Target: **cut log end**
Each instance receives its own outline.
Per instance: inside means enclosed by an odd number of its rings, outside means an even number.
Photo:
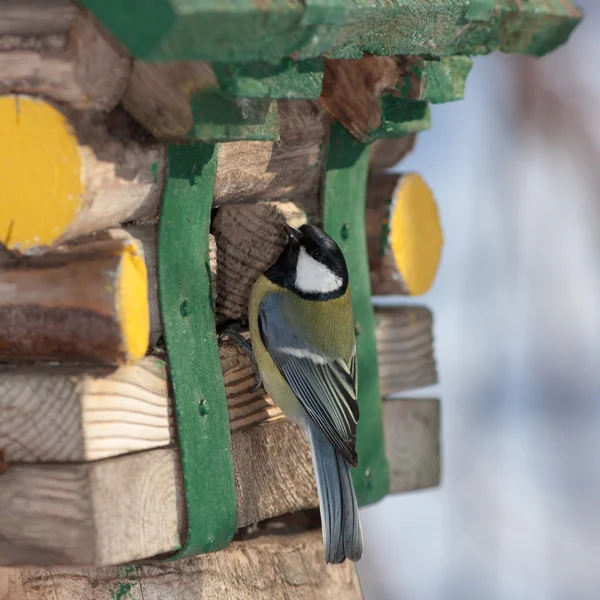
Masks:
[[[437,206],[432,192],[420,175],[410,173],[400,176],[391,174],[373,175],[369,182],[367,209],[367,230],[372,289],[374,295],[402,294],[420,295],[428,291],[435,279],[441,256],[443,237]]]
[[[8,95],[0,98],[0,128],[4,140],[0,147],[0,163],[5,174],[0,191],[0,242],[10,249],[24,252],[35,247],[52,245],[73,220],[83,204],[82,162],[78,150],[78,141],[67,120],[61,112],[45,101],[25,96]],[[44,142],[39,141],[43,134]]]
[[[155,143],[112,132],[109,117],[97,112],[78,112],[29,96],[9,95],[0,97],[0,129],[4,138],[0,148],[0,159],[4,175],[0,192],[0,244],[24,254],[40,253],[67,241],[122,222],[154,215],[157,211],[165,172],[165,150]]]
[[[149,317],[147,275],[145,265],[138,242],[121,230],[112,230],[85,241],[61,247],[40,257],[20,259],[0,270],[0,359],[25,361],[54,360],[121,364],[134,362],[143,357],[147,350],[149,334]]]

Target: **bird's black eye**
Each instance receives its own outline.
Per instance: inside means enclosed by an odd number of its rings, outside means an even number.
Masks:
[[[312,252],[312,257],[316,260],[318,261],[319,260],[323,257],[323,255],[322,251],[318,250],[316,250]]]

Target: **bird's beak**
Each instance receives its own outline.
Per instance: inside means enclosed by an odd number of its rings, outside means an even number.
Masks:
[[[288,224],[284,224],[284,227],[288,236],[290,240],[292,240],[299,243],[302,237],[302,234],[300,230]]]

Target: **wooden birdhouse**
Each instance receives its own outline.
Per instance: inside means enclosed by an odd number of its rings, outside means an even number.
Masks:
[[[582,15],[570,0],[389,0],[275,0],[271,2],[206,0],[82,0],[12,0],[0,3],[0,568],[0,600],[208,599],[219,598],[361,598],[353,563],[334,568],[324,563],[309,445],[302,434],[257,386],[250,358],[223,330],[234,328],[247,340],[247,307],[251,286],[286,244],[283,224],[317,223],[338,242],[347,259],[356,325],[360,418],[357,437],[358,466],[352,473],[359,504],[368,506],[388,494],[436,486],[440,479],[440,400],[395,396],[436,383],[431,312],[423,305],[372,310],[371,294],[420,296],[432,286],[442,249],[442,233],[435,201],[424,174],[388,172],[412,149],[417,133],[430,127],[429,104],[461,100],[473,55],[499,51],[543,55],[566,41]]]

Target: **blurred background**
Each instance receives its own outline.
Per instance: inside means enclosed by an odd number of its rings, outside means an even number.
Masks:
[[[587,16],[566,46],[541,60],[503,55],[478,58],[468,81],[466,101],[432,107],[433,128],[419,137],[416,149],[397,170],[421,172],[437,197],[445,234],[445,248],[436,283],[428,294],[416,300],[429,306],[434,313],[439,385],[417,394],[443,398],[443,482],[439,489],[395,496],[362,510],[366,551],[358,566],[366,600],[598,600],[600,596],[600,82],[600,1],[579,1]]]

